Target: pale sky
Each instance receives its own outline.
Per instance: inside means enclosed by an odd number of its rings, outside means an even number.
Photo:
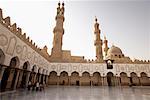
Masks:
[[[63,38],[63,50],[71,50],[72,55],[83,56],[88,59],[95,59],[95,49],[94,42],[95,38],[94,33],[94,17],[97,16],[101,31],[101,39],[103,39],[105,34],[107,39],[109,43],[109,48],[113,44],[121,49],[123,53],[133,59],[133,58],[146,60],[150,59],[150,1],[148,0],[108,0],[76,0],[78,1],[70,0],[62,0],[65,1],[65,19],[64,26],[65,32]],[[15,21],[19,27],[42,49],[46,44],[50,52],[51,51],[53,38],[53,29],[56,23],[55,21],[56,11],[58,1],[53,0],[10,0],[12,1],[6,0],[0,0],[0,8],[2,8],[4,17],[11,16],[12,25]]]

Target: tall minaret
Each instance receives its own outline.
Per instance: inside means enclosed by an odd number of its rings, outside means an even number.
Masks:
[[[107,52],[109,48],[108,47],[108,39],[107,41],[106,36],[104,36],[104,52],[105,58],[107,56]]]
[[[53,31],[54,35],[53,42],[53,46],[51,54],[51,57],[58,59],[61,59],[62,57],[62,41],[64,32],[63,23],[65,18],[64,17],[64,9],[65,11],[64,7],[64,3],[62,3],[62,7],[60,7],[60,1],[58,4],[57,10],[56,21],[56,25]]]
[[[102,47],[102,43],[103,44],[101,39],[100,36],[101,30],[99,28],[99,23],[97,23],[97,18],[95,18],[95,23],[94,28],[95,26],[95,31],[94,32],[96,37],[94,45],[96,46],[96,57],[97,59],[95,60],[102,61],[103,59]]]

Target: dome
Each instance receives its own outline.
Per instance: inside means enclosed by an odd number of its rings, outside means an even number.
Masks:
[[[107,56],[112,57],[112,56],[115,57],[119,57],[119,58],[123,56],[124,56],[120,48],[113,45],[109,50],[108,48]]]

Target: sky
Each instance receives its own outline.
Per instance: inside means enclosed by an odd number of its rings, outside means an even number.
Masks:
[[[65,17],[64,26],[65,32],[63,36],[63,50],[71,50],[71,54],[74,56],[83,56],[87,59],[95,59],[95,49],[94,42],[95,38],[94,31],[95,16],[97,17],[100,25],[101,35],[101,39],[104,39],[104,34],[108,40],[109,48],[113,45],[117,46],[121,49],[125,56],[129,56],[132,59],[150,60],[150,0],[76,0],[78,1],[72,0],[64,0],[65,6]],[[0,8],[3,9],[3,13],[4,17],[10,16],[12,24],[16,22],[18,27],[22,28],[23,32],[27,34],[38,46],[38,47],[42,48],[47,44],[49,55],[52,47],[53,35],[53,29],[56,24],[55,18],[58,1],[54,0],[0,0]],[[62,0],[58,0],[61,1],[62,3]]]

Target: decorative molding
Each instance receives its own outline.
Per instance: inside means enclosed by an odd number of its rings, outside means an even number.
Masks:
[[[6,35],[2,34],[0,34],[0,45],[3,46],[7,45],[8,41],[8,39]]]

